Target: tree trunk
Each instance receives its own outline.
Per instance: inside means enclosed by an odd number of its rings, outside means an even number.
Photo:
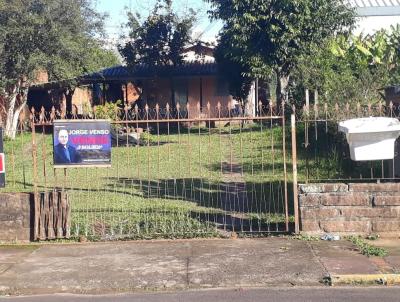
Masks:
[[[8,98],[7,97],[9,106],[7,111],[7,115],[5,129],[5,136],[9,138],[14,139],[16,134],[16,128],[13,128],[13,123],[15,112],[15,107],[17,99],[17,97],[19,89],[19,84],[16,84],[12,92]],[[17,119],[18,121],[18,116]]]
[[[14,114],[13,120],[12,123],[12,130],[13,136],[10,138],[15,139],[15,137],[17,130],[19,119],[22,110],[23,110],[27,103],[27,102],[26,98],[23,103],[18,107]]]
[[[277,79],[276,94],[277,98],[277,102],[278,108],[281,108],[282,104],[286,103],[288,102],[288,98],[289,76],[285,75],[283,75],[280,71],[276,71]]]

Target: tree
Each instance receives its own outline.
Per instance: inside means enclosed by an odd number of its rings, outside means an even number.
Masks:
[[[47,71],[50,81],[65,79],[72,79],[81,74],[97,70],[104,63],[111,63],[115,57],[109,53],[100,49],[97,39],[102,32],[103,16],[95,12],[91,6],[91,0],[0,0],[0,83],[1,93],[5,101],[6,119],[5,134],[10,137],[14,137],[19,114],[26,103],[28,89],[34,82],[39,71]],[[100,53],[104,55],[102,63],[95,59]]]
[[[399,79],[400,71],[400,54],[399,50],[400,40],[400,26],[395,27],[393,26],[390,31],[384,30],[379,31],[372,35],[344,36],[339,35],[324,45],[322,45],[313,53],[313,57],[305,56],[301,59],[294,76],[300,86],[317,89],[323,93],[322,97],[325,98],[324,102],[344,102],[355,101],[363,103],[368,103],[379,100],[382,96],[380,90],[384,87],[390,84],[397,84]]]
[[[224,23],[221,33],[221,37],[228,37],[232,49],[242,49],[239,57],[233,52],[229,53],[236,62],[247,64],[253,76],[265,77],[264,71],[270,67],[276,74],[277,79],[277,99],[282,102],[286,99],[288,92],[287,90],[290,76],[302,55],[311,52],[314,46],[323,42],[336,34],[350,29],[354,22],[354,12],[347,7],[342,0],[206,0],[212,4],[211,17],[217,19],[221,19]],[[229,47],[225,51],[230,52]]]
[[[128,12],[128,17],[129,21],[127,25],[130,29],[129,37],[130,41],[123,45],[118,46],[120,53],[125,60],[128,66],[132,67],[138,64],[146,64],[152,66],[178,65],[182,63],[183,58],[182,53],[184,48],[190,41],[190,35],[195,17],[194,11],[190,10],[188,15],[181,18],[172,10],[172,0],[158,0],[154,8],[148,17],[142,22],[139,14],[135,15]]]
[[[234,58],[231,54],[240,55],[235,51],[240,52],[240,49],[231,49],[228,53],[225,48],[229,47],[228,39],[220,37],[219,42],[215,50],[214,55],[219,67],[219,72],[227,79],[229,87],[229,91],[232,96],[239,101],[242,105],[247,97],[252,83],[252,79],[249,75],[249,68],[244,64],[237,63]]]

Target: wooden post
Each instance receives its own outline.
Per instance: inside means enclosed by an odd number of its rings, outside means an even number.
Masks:
[[[65,227],[65,238],[70,238],[71,232],[71,207],[70,200],[69,200],[67,192],[64,192],[64,197],[66,201],[66,210]]]
[[[48,231],[48,239],[53,239],[55,238],[54,225],[54,204],[55,196],[55,192],[54,188],[52,192],[46,192],[46,194],[50,195],[48,196],[49,202],[49,212]]]
[[[291,114],[291,123],[292,145],[292,156],[293,178],[293,195],[294,205],[295,227],[295,232],[297,235],[300,231],[299,222],[299,211],[298,196],[297,163],[297,152],[296,131],[296,121],[295,114]]]
[[[319,99],[318,101],[319,96],[317,88],[314,92],[314,101],[315,105],[318,105],[319,101]]]

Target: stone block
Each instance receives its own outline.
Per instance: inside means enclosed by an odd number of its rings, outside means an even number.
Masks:
[[[342,216],[346,219],[351,220],[354,218],[394,218],[399,217],[400,211],[399,209],[386,207],[388,208],[358,207],[347,207],[345,208],[341,208],[340,211],[340,215]]]
[[[378,183],[380,184],[374,183],[351,183],[353,184],[349,184],[349,191],[356,192],[400,192],[400,183]]]
[[[1,207],[0,214],[0,241],[12,241],[16,240],[27,241],[31,239],[33,223],[33,199],[31,194],[27,193],[0,193],[0,203]]]
[[[303,220],[302,218],[300,225],[300,230],[303,232],[320,232],[321,230],[318,222],[314,220]]]
[[[380,196],[375,196],[373,199],[373,205],[377,207],[384,206],[400,206],[400,195],[391,196],[389,195],[378,195]]]
[[[320,203],[320,198],[321,194],[301,194],[303,195],[299,195],[299,206],[301,207],[318,206]]]
[[[337,193],[337,194],[332,193],[330,194],[321,194],[320,199],[320,203],[325,206],[369,206],[370,204],[371,197],[367,194],[341,194]]]
[[[338,209],[334,208],[301,208],[300,211],[301,219],[310,220],[318,220],[329,219],[332,217],[336,217],[341,214],[340,213]]]
[[[390,220],[374,221],[372,224],[372,230],[375,232],[396,232],[400,231],[400,220],[396,219],[398,220]]]
[[[311,193],[316,193],[337,192],[347,192],[348,190],[348,185],[343,183],[318,183],[314,184],[300,184],[299,187],[299,192],[304,194]]]
[[[334,221],[320,221],[320,226],[323,231],[326,232],[333,233],[338,232],[361,233],[370,233],[371,231],[371,225],[370,221],[340,221],[336,220]]]

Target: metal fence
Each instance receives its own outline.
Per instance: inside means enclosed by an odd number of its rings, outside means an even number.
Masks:
[[[288,231],[293,210],[288,208],[287,158],[285,120],[281,110],[260,106],[261,115],[257,117],[246,116],[236,108],[225,108],[221,106],[201,108],[197,105],[192,111],[190,107],[142,108],[126,109],[117,112],[111,122],[113,146],[111,168],[80,168],[54,169],[52,153],[52,129],[54,120],[65,117],[55,111],[33,113],[33,169],[25,177],[28,181],[27,189],[41,191],[51,191],[55,189],[67,192],[71,210],[71,236],[83,236],[102,239],[135,238],[178,238],[212,236],[230,236],[235,233],[248,234],[259,234]],[[83,116],[71,115],[72,119],[88,119],[97,117],[88,115]],[[17,182],[13,189],[24,189]],[[29,142],[22,149],[30,147]]]
[[[333,104],[330,106],[326,104],[319,105],[305,106],[296,110],[298,145],[299,180],[302,182],[328,182],[391,181],[396,181],[399,177],[399,171],[398,144],[396,141],[395,150],[396,157],[392,160],[368,161],[362,161],[356,162],[351,160],[350,156],[349,147],[345,134],[338,131],[338,125],[340,121],[356,118],[375,117],[388,117],[399,118],[400,108],[392,103],[386,104],[382,102],[377,102],[363,105],[359,103],[353,104]]]
[[[246,116],[243,111],[231,107],[227,108],[206,106],[153,108],[127,108],[111,114],[112,137],[113,143],[111,168],[79,168],[55,169],[53,165],[53,121],[66,118],[64,112],[32,112],[30,129],[19,128],[15,140],[5,140],[7,175],[7,185],[3,192],[49,192],[59,191],[67,194],[68,213],[72,213],[67,228],[62,233],[76,237],[85,236],[94,239],[152,238],[177,238],[227,236],[237,233],[254,235],[298,230],[298,217],[296,201],[298,182],[369,181],[396,181],[395,160],[372,162],[354,162],[350,160],[348,147],[344,134],[337,132],[337,122],[350,118],[372,116],[388,116],[397,117],[400,111],[392,105],[386,106],[379,102],[374,105],[315,105],[308,107],[297,108],[286,106],[284,111],[271,105],[258,107],[258,116]],[[95,114],[78,115],[72,114],[71,119],[95,119]],[[46,238],[42,230],[37,238]],[[49,224],[37,222],[38,227]]]

